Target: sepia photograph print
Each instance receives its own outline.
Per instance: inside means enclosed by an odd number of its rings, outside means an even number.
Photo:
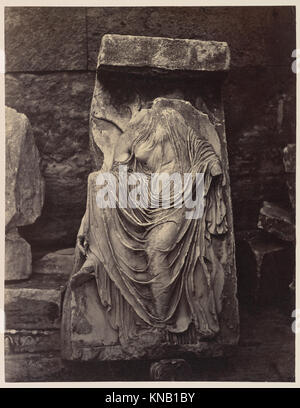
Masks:
[[[67,383],[150,382],[295,383],[295,337],[299,325],[300,313],[296,308],[295,248],[296,132],[296,80],[298,69],[296,42],[296,5],[238,6],[180,5],[106,6],[9,5],[4,7],[5,101],[5,323],[4,338],[6,383]],[[111,393],[109,403],[122,402],[121,395]],[[184,395],[180,402],[193,402],[193,393]],[[127,403],[137,405],[138,397]]]

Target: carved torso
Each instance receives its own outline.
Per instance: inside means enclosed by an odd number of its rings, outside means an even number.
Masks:
[[[136,145],[133,152],[136,159],[143,163],[154,173],[167,173],[171,174],[179,171],[179,167],[176,161],[175,153],[169,140],[162,140],[155,145],[152,149],[147,149],[147,142],[142,142]]]

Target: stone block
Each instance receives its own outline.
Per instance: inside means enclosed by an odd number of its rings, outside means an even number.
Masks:
[[[106,35],[103,40],[99,55],[99,65],[90,113],[90,139],[95,167],[98,171],[103,161],[103,167],[110,170],[114,149],[134,114],[143,109],[155,109],[159,112],[177,112],[182,118],[180,130],[184,135],[185,129],[184,124],[188,124],[192,134],[206,140],[214,150],[214,154],[221,160],[223,172],[222,183],[222,192],[226,209],[226,232],[212,237],[212,249],[217,258],[216,274],[221,273],[223,277],[217,295],[219,311],[218,318],[219,332],[211,339],[192,337],[193,327],[189,330],[168,336],[168,331],[148,324],[140,316],[127,320],[134,307],[130,302],[127,309],[127,294],[122,292],[118,284],[126,292],[119,280],[116,288],[115,282],[103,272],[103,289],[97,285],[92,276],[88,276],[88,282],[80,281],[80,270],[78,283],[68,287],[64,300],[62,348],[63,358],[67,360],[84,361],[178,358],[185,353],[198,357],[221,356],[224,349],[237,343],[239,334],[239,324],[236,294],[236,275],[234,253],[234,244],[226,142],[223,106],[220,96],[221,80],[219,70],[229,66],[228,53],[220,54],[220,61],[204,67],[201,60],[186,61],[183,66],[181,58],[176,59],[173,44],[179,44],[185,51],[195,49],[196,44],[206,45],[196,41]],[[118,319],[121,313],[125,316],[123,322],[131,321],[129,331],[133,327],[133,334],[127,338],[127,329],[121,328],[119,323],[115,324],[108,316]],[[169,57],[158,68],[158,44],[165,46],[164,54]],[[194,68],[194,74],[183,81],[179,77]],[[104,295],[116,300],[117,307],[108,305]],[[131,46],[132,53],[124,54],[126,40]],[[120,60],[124,69],[118,70],[116,55],[120,55]],[[143,65],[143,72],[131,71]],[[109,69],[115,64],[116,70]],[[144,299],[149,299],[147,291]],[[172,75],[177,66],[178,72]],[[221,47],[228,48],[222,42]],[[177,128],[174,124],[174,134]],[[203,60],[209,64],[209,60]]]
[[[226,42],[174,39],[168,38],[105,34],[102,39],[98,62],[98,68],[113,69],[119,70],[124,69],[128,72],[132,67],[136,70],[145,68],[147,73],[150,69],[157,70],[180,71],[225,71],[229,69],[230,55],[228,46]],[[131,48],[135,52],[128,52]]]
[[[74,259],[74,248],[67,248],[69,249],[64,249],[49,253],[37,260],[33,264],[33,272],[40,274],[60,274],[68,277],[71,273],[73,267]]]
[[[8,230],[15,227],[33,224],[41,213],[44,199],[44,184],[40,170],[40,156],[36,146],[31,127],[29,121],[25,115],[17,112],[17,111],[6,106],[5,113],[6,135],[6,229]]]
[[[29,278],[32,272],[32,261],[31,248],[29,244],[21,237],[16,229],[8,231],[5,237],[5,281],[14,280],[20,280]]]
[[[60,327],[61,308],[62,296],[66,279],[60,276],[50,277],[46,275],[33,275],[29,281],[16,283],[7,284],[5,290],[5,317],[6,329],[42,329],[46,330]]]
[[[34,140],[31,126],[26,116],[17,112],[17,111],[6,106],[5,111],[6,145],[6,180],[5,195],[6,201],[5,214],[6,236],[5,261],[5,280],[20,280],[28,278],[31,274],[31,246],[18,234],[18,227],[29,225],[34,223],[41,213],[44,201],[44,181],[41,175],[40,166],[40,156]]]

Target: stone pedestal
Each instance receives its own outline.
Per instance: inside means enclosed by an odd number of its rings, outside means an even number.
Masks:
[[[223,106],[221,98],[221,84],[229,68],[230,58],[228,44],[221,42],[113,35],[105,35],[102,40],[99,55],[96,80],[90,115],[90,141],[95,170],[102,168],[110,169],[113,159],[115,146],[133,115],[141,109],[150,107],[155,104],[176,109],[197,135],[211,144],[222,163],[223,169],[223,190],[228,228],[227,233],[212,237],[212,245],[218,257],[219,266],[224,272],[224,280],[219,294],[220,304],[218,319],[220,326],[219,332],[212,338],[194,342],[187,336],[163,336],[161,332],[145,326],[140,335],[124,343],[119,336],[118,329],[111,327],[107,319],[105,306],[100,302],[95,279],[91,279],[79,287],[72,290],[68,287],[63,305],[62,353],[63,359],[80,361],[103,360],[162,359],[180,358],[185,353],[199,357],[221,356],[225,348],[237,343],[239,334],[238,306],[236,296],[236,276],[233,227]]]

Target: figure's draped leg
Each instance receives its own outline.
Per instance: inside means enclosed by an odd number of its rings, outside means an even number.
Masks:
[[[164,319],[168,312],[170,293],[168,284],[171,278],[171,274],[170,269],[168,263],[166,259],[166,254],[154,248],[149,248],[147,252],[149,259],[149,270],[154,279],[151,285],[151,289],[154,301],[156,314],[158,316],[162,319]]]
[[[167,256],[168,254],[168,250],[172,245],[178,233],[178,224],[168,221],[159,225],[151,230],[148,236],[148,242],[147,251],[149,266],[149,273],[154,278],[151,284],[151,289],[153,296],[157,316],[163,319],[167,316],[170,305],[170,299],[172,292],[170,282],[172,278],[172,273]]]

